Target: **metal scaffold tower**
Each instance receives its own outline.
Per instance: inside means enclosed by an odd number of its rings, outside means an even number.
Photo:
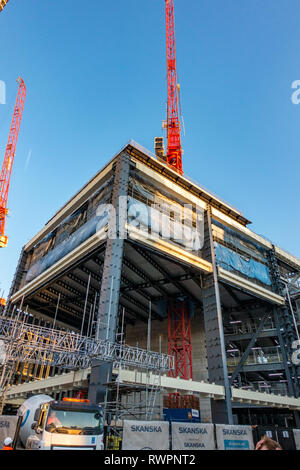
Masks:
[[[134,381],[128,381],[123,379],[123,372],[127,373],[121,363],[115,371],[118,375],[114,381],[106,384],[106,396],[103,404],[104,416],[108,423],[107,434],[107,449],[119,449],[118,443],[122,435],[122,423],[123,419],[143,420],[149,421],[155,419],[162,419],[161,394],[164,390],[161,384],[161,374],[167,372],[162,369],[146,367],[144,370],[135,368],[134,373]],[[148,328],[147,339],[147,351],[150,352],[151,342],[151,300],[149,306]],[[124,336],[124,308],[123,315],[122,326],[120,335],[122,344]],[[171,368],[175,368],[175,362],[173,357],[168,355],[171,359]],[[161,336],[159,342],[159,354],[161,354]]]
[[[119,449],[119,442],[122,437],[123,420],[145,420],[147,421],[163,419],[161,395],[165,391],[161,384],[161,371],[156,370],[148,371],[150,370],[143,371],[135,369],[134,375],[135,375],[134,383],[122,380],[122,371],[126,372],[123,367],[118,367],[118,375],[115,381],[107,384],[108,395],[112,397],[111,401],[106,400],[102,403],[104,416],[107,423],[107,449],[114,450]]]
[[[107,385],[110,392],[114,399],[103,403],[104,414],[106,417],[109,413],[112,417],[114,422],[115,429],[123,419],[141,419],[150,420],[162,414],[160,404],[156,402],[162,389],[159,371],[151,374],[152,381],[145,384],[139,383],[143,381],[139,379],[140,372],[136,371],[136,383],[128,383],[124,382],[117,377],[116,381]]]
[[[177,378],[178,377],[187,380],[193,379],[192,357],[191,334],[189,301],[185,300],[171,300],[168,304],[168,351],[170,356],[174,356],[174,369],[169,371],[169,376]],[[193,407],[193,395],[182,396],[178,393],[169,394],[169,408],[180,408]]]

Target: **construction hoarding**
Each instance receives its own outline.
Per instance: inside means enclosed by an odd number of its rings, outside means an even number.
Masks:
[[[17,416],[9,416],[1,415],[0,418],[0,448],[1,450],[4,444],[4,440],[8,437],[9,437],[13,440],[14,440],[17,428],[19,417]]]
[[[124,420],[122,450],[169,450],[169,422],[153,421],[138,421]]]
[[[216,432],[217,446],[218,450],[253,450],[254,446],[253,442],[252,427],[248,426],[228,425],[216,424]]]
[[[172,450],[215,450],[214,428],[214,424],[186,423],[172,422]]]
[[[298,450],[300,450],[300,429],[295,429],[293,430],[294,436],[294,438],[297,451]]]

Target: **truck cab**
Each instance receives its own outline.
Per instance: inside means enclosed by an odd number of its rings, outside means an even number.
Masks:
[[[103,414],[101,406],[90,404],[88,400],[65,398],[61,401],[52,401],[40,404],[39,408],[35,409],[34,420],[31,424],[31,433],[26,440],[26,449],[47,450],[103,450]]]

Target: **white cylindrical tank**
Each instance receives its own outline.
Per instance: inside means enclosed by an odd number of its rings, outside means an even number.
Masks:
[[[32,423],[34,422],[34,418],[36,410],[40,407],[40,405],[48,402],[53,401],[53,398],[47,395],[39,395],[35,395],[27,399],[21,406],[18,411],[18,416],[22,416],[23,418],[20,429],[19,436],[22,443],[25,448],[27,440],[30,435],[35,434],[31,427]]]

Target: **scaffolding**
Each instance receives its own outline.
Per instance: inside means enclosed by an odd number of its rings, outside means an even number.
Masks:
[[[6,361],[23,361],[34,363],[38,363],[42,362],[48,365],[53,365],[71,369],[86,368],[91,366],[93,360],[122,364],[144,369],[158,370],[164,372],[168,371],[174,367],[174,361],[172,357],[166,354],[150,351],[143,350],[143,349],[105,340],[96,340],[76,333],[31,325],[16,319],[9,319],[1,316],[0,321],[0,340],[10,345],[6,353]]]
[[[174,369],[170,369],[169,374],[170,377],[181,378],[188,380],[193,380],[192,357],[191,332],[190,321],[190,315],[189,300],[170,300],[168,304],[168,343],[169,355],[174,357]],[[169,408],[181,408],[194,407],[194,402],[193,395],[183,396],[176,392],[169,394]]]
[[[13,319],[5,317],[0,317],[0,344],[2,352],[2,358],[0,364],[0,387],[2,410],[5,400],[5,396],[10,384],[15,364],[19,362],[41,364],[45,366],[56,366],[70,370],[83,369],[91,367],[93,361],[112,363],[114,367],[131,367],[141,370],[152,371],[159,374],[163,372],[167,372],[174,367],[174,360],[171,356],[157,352],[148,351],[121,343],[104,340],[97,340],[72,332],[43,327],[34,326],[18,319]]]
[[[150,421],[155,420],[163,420],[162,399],[161,401],[162,394],[165,390],[161,384],[161,371],[147,370],[144,374],[146,374],[146,383],[143,382],[143,372],[135,370],[135,383],[127,382],[123,382],[121,378],[121,371],[122,367],[119,366],[118,375],[115,381],[106,384],[107,390],[106,398],[110,395],[110,400],[106,400],[102,403],[104,416],[104,420],[106,425],[106,448],[110,450],[119,450],[122,441],[123,425],[124,420]]]

